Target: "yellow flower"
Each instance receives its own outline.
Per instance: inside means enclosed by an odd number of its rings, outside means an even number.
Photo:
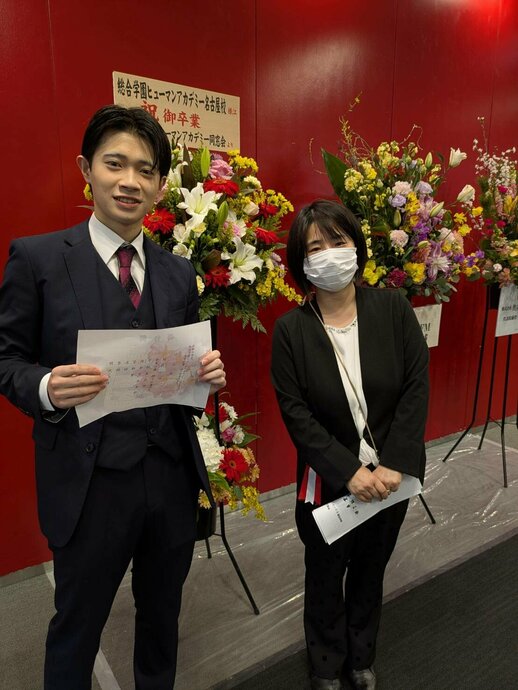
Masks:
[[[376,284],[387,272],[385,268],[376,265],[374,259],[369,259],[366,263],[365,268],[363,273],[363,277],[368,284],[372,286]]]
[[[275,190],[267,189],[264,199],[266,203],[274,205],[279,209],[277,216],[279,218],[285,215],[290,212],[294,211],[293,204],[285,198],[283,194],[273,191]]]
[[[263,281],[258,281],[255,286],[256,293],[261,298],[268,299],[278,294],[283,296],[289,301],[300,303],[302,300],[301,296],[290,286],[284,281],[284,270],[279,267],[275,267],[268,271]]]
[[[346,190],[350,192],[356,190],[363,179],[361,173],[354,169],[350,168],[345,171],[344,177],[344,185]]]
[[[196,278],[198,293],[198,295],[201,295],[203,292],[205,288],[205,285],[201,276],[197,275]]]
[[[418,263],[408,262],[403,265],[403,268],[405,271],[411,278],[414,284],[420,284],[424,281],[425,277],[425,268],[426,268],[424,263]]]
[[[418,211],[420,207],[420,203],[415,193],[414,192],[410,192],[407,197],[407,202],[405,206],[405,211],[410,214],[414,214]]]
[[[466,265],[462,267],[462,272],[468,277],[469,277],[475,273],[478,273],[478,268],[474,266],[475,267],[471,267]]]
[[[248,157],[244,157],[239,154],[239,150],[229,150],[228,153],[229,164],[235,169],[240,170],[244,170],[249,169],[254,173],[258,173],[258,166],[255,160]]]
[[[366,161],[361,161],[359,165],[363,173],[363,175],[367,180],[372,180],[376,178],[377,174],[370,162]]]
[[[375,195],[374,204],[374,209],[377,210],[383,208],[386,196],[385,194],[377,194]]]
[[[513,211],[517,201],[518,197],[514,198],[508,194],[504,199],[503,208],[505,214],[507,215],[511,215]]]
[[[464,223],[457,228],[457,232],[463,237],[470,233],[472,231],[471,230],[470,226],[465,223]]]
[[[481,215],[483,210],[484,209],[480,206],[479,206],[472,208],[471,213],[471,214],[473,217],[477,217]]]
[[[454,216],[454,222],[460,225],[466,223],[466,217],[464,213],[460,212],[461,213],[455,213]]]
[[[255,513],[255,517],[260,520],[266,521],[266,515],[262,506],[259,502],[259,492],[254,486],[242,486],[242,514],[247,515],[252,509]]]
[[[89,201],[93,201],[93,197],[90,185],[88,182],[84,188],[83,193],[83,194],[86,200]]]

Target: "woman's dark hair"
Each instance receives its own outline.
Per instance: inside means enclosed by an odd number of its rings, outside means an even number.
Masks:
[[[169,173],[171,165],[171,147],[165,132],[157,121],[144,109],[136,107],[128,108],[116,105],[109,105],[101,108],[93,115],[85,131],[83,139],[81,153],[91,165],[95,153],[107,134],[115,132],[128,132],[144,140],[149,146],[153,155],[153,168],[158,170],[161,177]]]
[[[360,223],[350,210],[338,202],[323,200],[317,200],[300,210],[290,228],[287,244],[287,264],[292,275],[297,284],[305,294],[311,290],[311,284],[307,279],[303,270],[303,262],[307,255],[307,237],[310,226],[315,224],[324,238],[329,239],[334,239],[346,236],[352,240],[356,248],[358,269],[356,277],[362,276],[367,258],[367,247]]]

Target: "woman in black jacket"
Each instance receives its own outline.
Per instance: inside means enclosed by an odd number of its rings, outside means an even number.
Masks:
[[[349,210],[336,202],[316,201],[299,212],[291,228],[287,249],[287,263],[298,285],[307,296],[304,304],[279,318],[273,334],[272,377],[283,419],[297,451],[297,493],[296,520],[299,534],[305,546],[305,590],[304,623],[313,690],[340,690],[343,672],[355,688],[376,689],[376,678],[373,668],[382,601],[384,574],[409,503],[403,500],[386,508],[330,545],[326,545],[311,514],[316,505],[326,503],[349,492],[362,501],[382,501],[399,488],[403,473],[423,480],[425,463],[424,436],[428,396],[428,348],[411,306],[399,291],[359,287],[354,280],[362,275],[368,251],[360,224]]]

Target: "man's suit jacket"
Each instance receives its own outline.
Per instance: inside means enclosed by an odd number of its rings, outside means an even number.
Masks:
[[[0,291],[0,392],[24,412],[34,418],[33,436],[36,450],[36,472],[40,521],[43,532],[56,547],[65,544],[71,536],[81,512],[101,440],[103,425],[102,419],[79,429],[75,410],[71,410],[58,423],[52,423],[41,411],[38,391],[41,378],[55,366],[76,362],[77,333],[79,329],[102,329],[101,293],[96,278],[98,257],[89,236],[88,221],[66,230],[13,240]],[[194,323],[198,320],[198,299],[195,275],[190,263],[165,251],[145,237],[146,269],[151,285],[157,329]],[[200,484],[205,490],[209,489],[205,467],[188,408],[179,407],[179,413],[187,431]]]
[[[308,303],[283,315],[276,323],[273,337],[272,378],[283,418],[298,453],[297,480],[299,489],[306,465],[311,466],[322,479],[322,502],[331,501],[344,493],[346,483],[361,466],[358,456],[360,443],[348,403],[334,352],[328,337]],[[368,422],[384,466],[423,479],[425,462],[424,435],[428,397],[428,348],[410,304],[398,291],[369,288],[356,288],[357,310],[362,381],[368,410]]]

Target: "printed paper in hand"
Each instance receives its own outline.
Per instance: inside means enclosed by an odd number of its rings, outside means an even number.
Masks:
[[[87,330],[78,332],[77,362],[96,365],[110,377],[106,388],[90,401],[76,407],[80,427],[113,412],[164,404],[179,404],[201,408],[205,407],[211,385],[197,382],[197,372],[200,358],[212,349],[209,321],[174,328],[150,330]]]
[[[349,494],[315,509],[312,514],[323,537],[327,544],[331,544],[345,534],[380,511],[401,501],[421,493],[422,485],[417,478],[404,474],[398,491],[390,494],[388,498],[381,501],[373,499],[370,503],[363,502]]]

